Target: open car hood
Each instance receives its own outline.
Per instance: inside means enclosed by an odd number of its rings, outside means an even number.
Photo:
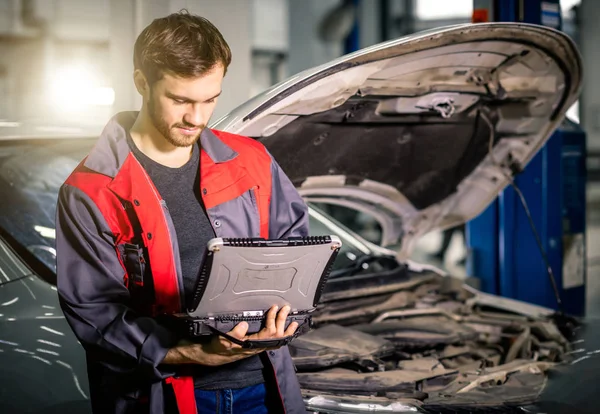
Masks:
[[[404,272],[383,278],[374,277],[351,297],[340,295],[341,289],[331,289],[323,294],[323,301],[313,315],[313,329],[290,343],[289,350],[297,370],[298,379],[309,410],[328,413],[397,412],[423,412],[517,412],[518,408],[538,404],[550,377],[575,362],[578,357],[571,341],[577,326],[563,323],[551,315],[552,311],[513,300],[486,295],[464,285],[462,280],[439,274],[430,270],[412,270],[408,267]],[[339,278],[339,284],[350,284],[355,276]]]
[[[431,230],[448,228],[467,221],[482,212],[509,183],[511,178],[526,165],[560,124],[567,110],[577,99],[582,82],[581,59],[573,42],[563,33],[542,26],[506,23],[460,25],[423,32],[368,48],[299,74],[273,87],[222,118],[210,127],[256,138],[264,144],[307,200],[346,205],[372,214],[382,225],[384,246],[401,240],[400,259],[407,257],[418,238]]]

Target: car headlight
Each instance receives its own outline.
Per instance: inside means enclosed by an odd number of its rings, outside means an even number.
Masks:
[[[310,411],[315,411],[320,413],[333,414],[343,413],[348,414],[373,412],[376,413],[414,413],[418,412],[417,407],[409,404],[397,402],[393,402],[389,404],[377,403],[356,402],[356,403],[337,401],[335,399],[318,396],[304,399],[306,407]]]

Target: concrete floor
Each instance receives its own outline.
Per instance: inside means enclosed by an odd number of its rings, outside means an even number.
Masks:
[[[587,268],[586,315],[590,317],[600,317],[600,183],[588,184],[587,195]],[[422,238],[418,244],[413,255],[413,260],[423,263],[430,263],[442,268],[455,276],[467,278],[465,267],[457,263],[465,254],[464,239],[457,231],[453,237],[443,262],[431,257],[438,249],[441,243],[441,233],[432,233]]]

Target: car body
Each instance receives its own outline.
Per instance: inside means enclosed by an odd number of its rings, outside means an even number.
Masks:
[[[552,310],[479,292],[437,269],[407,259],[418,238],[430,231],[459,225],[482,211],[527,163],[558,126],[581,88],[581,60],[572,42],[562,33],[536,25],[492,24],[454,26],[421,33],[360,51],[296,76],[272,88],[218,120],[212,127],[252,137],[264,143],[309,203],[331,203],[370,213],[381,223],[383,247],[367,241],[310,204],[311,234],[337,234],[345,244],[314,314],[315,329],[290,344],[308,410],[322,412],[413,412],[417,410],[476,409],[526,405],[534,402],[546,386],[548,370],[570,359],[569,326],[557,322]],[[85,412],[89,407],[84,354],[61,314],[54,285],[54,214],[58,188],[93,144],[93,138],[71,137],[45,139],[13,133],[11,138],[0,141],[0,192],[3,196],[0,251],[0,382],[0,412]],[[399,244],[394,252],[384,246]]]

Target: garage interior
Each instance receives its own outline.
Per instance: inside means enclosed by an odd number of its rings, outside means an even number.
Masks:
[[[113,114],[138,108],[142,101],[132,82],[133,63],[131,58],[136,37],[153,19],[184,9],[207,18],[221,30],[233,53],[233,60],[225,78],[221,98],[211,121],[217,120],[255,95],[303,71],[364,48],[426,30],[475,22],[520,22],[546,25],[562,31],[573,39],[581,54],[583,65],[583,88],[578,100],[568,111],[564,131],[572,133],[580,146],[577,155],[585,167],[584,172],[548,165],[543,160],[564,158],[568,150],[558,145],[548,146],[538,164],[521,172],[524,197],[558,200],[562,205],[531,211],[545,251],[560,282],[565,301],[581,316],[591,320],[600,318],[600,83],[594,79],[600,71],[600,56],[597,45],[600,40],[600,2],[592,0],[540,1],[536,0],[345,0],[0,0],[0,138],[22,135],[66,134],[97,135]],[[548,283],[547,269],[518,199],[509,187],[489,209],[460,228],[431,232],[420,239],[410,258],[416,262],[433,265],[483,291],[555,308],[555,297],[537,297],[536,285]],[[379,244],[383,233],[381,223],[368,214],[333,205],[316,205],[372,243]],[[563,224],[569,213],[585,226],[580,231]],[[534,270],[511,275],[511,270],[527,265],[527,257],[533,257]],[[527,241],[525,246],[507,253],[511,238]],[[519,226],[509,224],[513,219],[525,224]]]
[[[481,20],[520,21],[559,27],[575,41],[583,58],[584,86],[580,99],[569,109],[567,117],[585,133],[587,177],[574,177],[586,185],[585,260],[580,259],[586,269],[572,272],[585,300],[585,315],[600,315],[600,235],[598,227],[600,216],[600,88],[590,75],[599,72],[600,60],[594,53],[600,7],[595,1],[528,2],[489,0],[463,0],[450,3],[433,0],[233,0],[221,1],[199,0],[101,0],[2,0],[0,4],[0,114],[3,135],[15,132],[18,125],[38,133],[57,131],[97,133],[113,113],[137,107],[141,101],[131,81],[133,43],[140,30],[157,17],[183,9],[206,16],[222,31],[232,49],[234,61],[225,79],[223,93],[212,119],[216,120],[249,98],[293,75],[359,49],[424,30]],[[444,233],[434,232],[423,237],[414,253],[414,259],[435,264],[489,292],[525,299],[530,292],[522,292],[517,279],[502,292],[502,257],[482,257],[481,252],[491,247],[475,233],[491,223],[489,218],[479,218],[466,225],[466,231],[452,233],[446,256],[439,256]],[[382,232],[376,221],[364,215],[356,215],[332,206],[323,206],[328,212],[353,222],[367,239],[377,242]],[[519,229],[527,238],[527,254],[540,255],[530,229]],[[528,281],[546,277],[542,261]],[[549,236],[545,247],[562,245]],[[550,195],[560,190],[558,186],[547,190]],[[467,234],[473,234],[472,243],[465,243]],[[542,304],[551,306],[552,298],[546,298]],[[517,267],[519,258],[508,259]],[[520,207],[513,207],[514,214],[519,214]],[[562,259],[557,258],[556,266],[561,266]],[[501,229],[496,227],[495,231],[499,237]]]

